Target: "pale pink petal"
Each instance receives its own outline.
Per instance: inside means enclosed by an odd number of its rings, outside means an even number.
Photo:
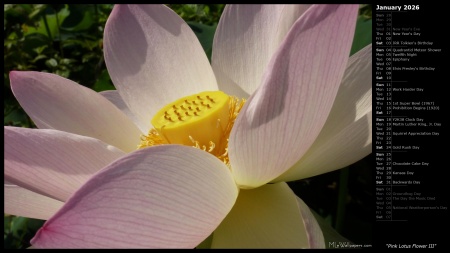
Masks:
[[[54,129],[81,135],[89,136],[103,141],[119,148],[126,152],[130,152],[136,149],[141,133],[137,127],[125,115],[106,99],[98,93],[72,81],[53,74],[40,72],[32,72],[12,71],[10,73],[11,87],[14,94],[23,108],[39,128],[48,129]]]
[[[213,237],[212,247],[217,248],[324,248],[323,237],[320,228],[306,205],[302,202],[298,202],[296,196],[285,182],[274,184],[268,184],[258,188],[250,190],[241,190],[235,205],[229,214],[215,231]]]
[[[246,98],[255,91],[257,87],[261,84],[263,72],[271,58],[293,24],[309,7],[309,5],[241,5],[227,5],[223,12],[216,31],[213,43],[212,66],[217,78],[219,89],[231,95]]]
[[[242,109],[230,134],[229,155],[233,171],[237,184],[244,188],[258,187],[276,178],[297,162],[313,143],[327,119],[344,73],[353,37],[358,9],[358,5],[314,5],[308,9],[294,25],[267,68],[262,84],[250,98]]]
[[[167,7],[162,5],[116,5],[109,17],[105,28],[104,43],[105,60],[112,80],[116,88],[125,102],[140,121],[146,124],[146,128],[150,129],[150,121],[157,111],[167,104],[185,96],[208,90],[217,90],[216,80],[206,55],[197,38],[189,26],[175,13]]]
[[[352,56],[349,61],[342,83],[330,114],[322,130],[314,143],[307,152],[293,167],[273,181],[292,181],[317,175],[345,167],[363,158],[372,152],[372,46],[369,45]]]
[[[143,122],[142,122],[134,115],[126,104],[121,97],[118,91],[114,90],[109,90],[107,91],[103,91],[98,93],[103,96],[107,99],[112,103],[120,110],[130,119],[134,122],[136,126],[140,129],[142,133],[147,133],[149,130]]]
[[[236,200],[238,191],[228,167],[215,157],[204,151],[191,147],[175,145],[161,145],[140,150],[132,153],[111,164],[92,178],[71,197],[55,216],[48,220],[31,241],[33,246],[40,248],[193,248],[209,236],[229,212]]]
[[[326,247],[325,242],[324,235],[318,222],[315,218],[315,217],[307,205],[298,197],[297,198],[298,206],[302,216],[304,225],[307,232],[308,239],[309,245],[312,248],[324,248]]]
[[[108,164],[124,155],[124,152],[114,147],[93,138],[72,134],[55,130],[43,129],[34,129],[11,127],[4,126],[4,133],[5,142],[4,153],[4,176],[7,181],[32,191],[58,200],[65,201],[72,194],[94,174]]]
[[[13,215],[45,220],[49,219],[53,215],[57,212],[59,208],[63,206],[63,202],[50,198],[28,190],[20,187],[16,185],[10,185],[4,184],[4,213]]]

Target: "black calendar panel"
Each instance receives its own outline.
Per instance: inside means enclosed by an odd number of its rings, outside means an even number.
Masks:
[[[448,145],[448,126],[450,94],[448,91],[450,71],[448,60],[448,47],[445,9],[432,4],[413,4],[391,5],[373,4],[373,130],[374,178],[374,215],[375,221],[374,246],[382,248],[444,248],[447,234],[440,231],[448,231],[448,197],[450,149]]]

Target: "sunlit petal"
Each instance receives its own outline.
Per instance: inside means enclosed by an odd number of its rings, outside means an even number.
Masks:
[[[105,61],[113,83],[123,99],[139,120],[145,124],[146,129],[150,129],[150,120],[158,110],[168,103],[185,96],[208,90],[217,90],[216,80],[208,60],[197,38],[189,26],[175,13],[164,5],[116,5],[109,17],[105,28],[104,43]]]
[[[255,91],[260,84],[263,73],[271,57],[275,52],[282,41],[293,24],[309,7],[309,5],[252,5],[248,4],[242,5],[227,5],[223,12],[216,31],[213,44],[212,62],[212,66],[217,78],[219,89],[224,91],[231,95],[246,98]]]
[[[134,115],[126,104],[123,100],[118,91],[114,90],[109,90],[107,91],[103,91],[98,93],[103,96],[111,102],[129,118],[130,118],[141,131],[143,133],[147,133],[149,129],[146,128],[146,124],[142,122]]]
[[[265,185],[256,189],[248,190],[241,190],[235,205],[231,211],[214,233],[212,245],[213,248],[300,248],[323,247],[323,236],[321,237],[320,229],[311,214],[308,207],[302,202],[296,201],[298,199],[286,183],[279,183]]]
[[[342,83],[330,114],[324,127],[314,143],[298,163],[274,181],[289,181],[296,180],[317,175],[345,167],[363,158],[372,152],[372,46],[369,45],[352,56],[349,61]]]
[[[234,176],[240,186],[250,188],[262,185],[276,178],[297,162],[313,143],[327,119],[344,73],[353,37],[358,9],[358,5],[316,5],[309,8],[294,25],[267,68],[262,84],[250,98],[240,113],[230,135],[229,154]]]
[[[125,115],[106,99],[94,91],[67,79],[54,74],[39,72],[14,71],[10,72],[11,87],[14,94],[20,104],[38,127],[45,129],[54,129],[91,137],[96,138],[121,149],[126,152],[130,152],[136,149],[136,144],[139,140],[141,132]]]
[[[63,202],[50,198],[28,190],[20,187],[16,185],[10,185],[4,184],[4,213],[32,218],[39,219],[47,220],[48,219],[57,212],[59,208],[63,206]]]
[[[318,222],[315,218],[315,217],[307,205],[301,199],[297,197],[297,201],[301,212],[304,225],[307,232],[309,246],[312,248],[324,248],[326,247],[325,242],[324,235]]]
[[[193,248],[205,239],[220,223],[230,210],[237,198],[238,190],[228,169],[221,161],[204,151],[191,147],[172,145],[164,145],[142,149],[132,153],[111,164],[92,178],[75,193],[55,216],[48,220],[31,241],[33,246],[39,248],[96,248],[100,247],[115,248]]]
[[[58,200],[64,201],[72,194],[94,174],[102,168],[125,154],[124,152],[114,147],[92,138],[49,129],[32,129],[4,126],[4,139],[5,143],[4,152],[4,174],[5,180],[27,189]]]

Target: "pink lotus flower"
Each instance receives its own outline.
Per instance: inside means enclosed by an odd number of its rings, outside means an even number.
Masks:
[[[294,248],[325,247],[322,233],[307,206],[292,192],[284,181],[298,180],[344,167],[371,153],[371,45],[349,58],[358,9],[357,5],[326,5],[226,6],[214,37],[212,61],[211,66],[195,35],[184,21],[165,6],[133,6],[115,5],[107,23],[104,36],[105,58],[109,72],[117,90],[97,93],[62,77],[46,73],[12,71],[10,75],[12,90],[22,106],[40,129],[4,127],[5,145],[5,213],[48,220],[31,241],[33,247],[84,248],[106,247],[111,248],[152,248],[194,248],[213,232],[212,247],[281,247]],[[191,113],[205,111],[205,116],[186,118],[190,111],[175,111],[177,106],[204,102],[198,93],[208,91],[210,103]],[[243,107],[234,97],[212,92],[217,90],[248,100]],[[153,119],[176,123],[152,127],[149,120]],[[208,120],[212,118],[213,126],[197,124],[195,119]],[[177,139],[184,140],[189,137],[192,143],[171,141]],[[208,144],[202,140],[219,136]],[[213,118],[223,114],[232,118]]]

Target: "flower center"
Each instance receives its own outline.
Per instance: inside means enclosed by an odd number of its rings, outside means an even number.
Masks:
[[[234,97],[228,95],[220,91],[208,91],[184,97],[168,104],[158,111],[151,121],[154,128],[150,130],[148,134],[141,137],[141,141],[137,148],[142,148],[164,144],[178,144],[197,147],[212,154],[222,160],[225,164],[229,165],[228,152],[228,138],[235,120],[245,101],[244,99],[240,100]]]

